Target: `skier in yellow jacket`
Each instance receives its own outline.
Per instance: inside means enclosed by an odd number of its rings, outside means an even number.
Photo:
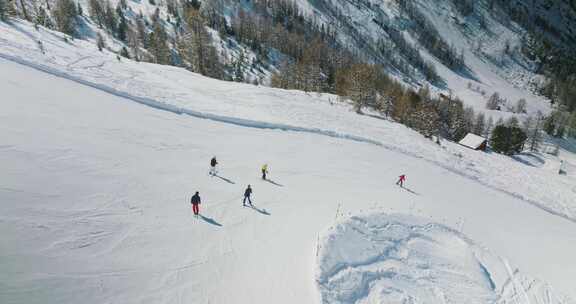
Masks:
[[[265,180],[266,180],[266,175],[268,172],[268,165],[266,164],[264,164],[261,169],[262,175],[262,179]]]

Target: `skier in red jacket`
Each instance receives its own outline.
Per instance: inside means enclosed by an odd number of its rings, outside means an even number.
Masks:
[[[400,185],[398,186],[403,187],[403,183],[406,179],[406,175],[402,174],[404,175],[399,176],[399,180],[397,181],[396,185]]]

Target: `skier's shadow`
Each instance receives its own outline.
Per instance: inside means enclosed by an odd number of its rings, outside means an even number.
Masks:
[[[207,223],[215,226],[222,227],[223,225],[214,220],[214,219],[206,217],[202,215],[198,215],[200,216],[198,217]]]
[[[403,189],[411,193],[419,196],[420,194],[414,191],[409,188],[404,187],[400,187]]]
[[[265,181],[279,187],[283,187],[285,186],[274,181],[269,179],[265,179],[264,181]]]
[[[246,205],[246,207],[248,207],[256,211],[261,214],[269,216],[271,215],[267,210],[263,209],[258,209],[260,208],[253,206],[255,205]]]
[[[235,182],[231,180],[226,178],[219,175],[213,175],[221,179],[226,182],[231,184],[235,184]]]

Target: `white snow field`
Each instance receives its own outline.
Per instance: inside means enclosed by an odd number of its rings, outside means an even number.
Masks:
[[[550,285],[513,271],[508,261],[475,244],[456,230],[416,217],[401,215],[374,214],[369,216],[354,216],[332,228],[327,235],[323,237],[319,251],[318,266],[318,280],[324,303],[497,303],[501,304],[514,303],[575,303],[570,300],[555,293]]]
[[[312,96],[302,93],[214,81],[179,69],[116,60],[111,54],[101,55],[80,40],[69,46],[54,35],[49,48],[59,49],[44,56],[12,27],[0,23],[0,165],[0,303],[319,303],[326,294],[317,276],[317,249],[327,250],[318,234],[334,223],[336,215],[363,215],[379,212],[416,214],[427,221],[458,228],[466,237],[442,227],[428,236],[452,244],[444,262],[459,266],[460,272],[481,279],[477,270],[453,260],[464,253],[477,252],[477,243],[511,263],[504,275],[499,267],[485,267],[490,276],[520,281],[515,285],[495,283],[494,288],[517,286],[500,293],[482,285],[489,295],[510,294],[511,303],[557,303],[563,294],[576,298],[576,195],[573,191],[574,175],[558,176],[552,166],[534,166],[499,155],[476,152],[446,142],[441,148],[414,132],[386,120],[353,114],[346,105],[328,103],[330,95]],[[255,208],[241,207],[241,197],[246,184],[253,184]],[[194,191],[200,191],[202,218],[193,218],[189,200]],[[220,177],[208,177],[208,162],[215,154],[220,162]],[[438,251],[427,256],[433,274],[442,271]],[[259,180],[259,167],[268,162],[273,183]],[[406,190],[393,185],[398,175],[408,174]],[[443,290],[442,282],[429,281],[427,286]],[[536,155],[548,164],[559,160],[548,156]],[[89,55],[82,66],[66,65]],[[409,218],[399,223],[402,228],[417,221]],[[371,299],[356,297],[357,303],[370,303]],[[476,297],[469,302],[493,298]],[[539,302],[529,300],[534,293]]]

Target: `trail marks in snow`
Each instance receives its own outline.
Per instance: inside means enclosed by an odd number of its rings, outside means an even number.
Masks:
[[[553,293],[552,288],[515,271],[502,259],[474,243],[456,230],[412,216],[376,214],[362,217],[357,216],[350,218],[330,229],[326,235],[321,238],[318,258],[317,281],[323,303],[479,303],[520,304],[543,303],[574,303]]]

